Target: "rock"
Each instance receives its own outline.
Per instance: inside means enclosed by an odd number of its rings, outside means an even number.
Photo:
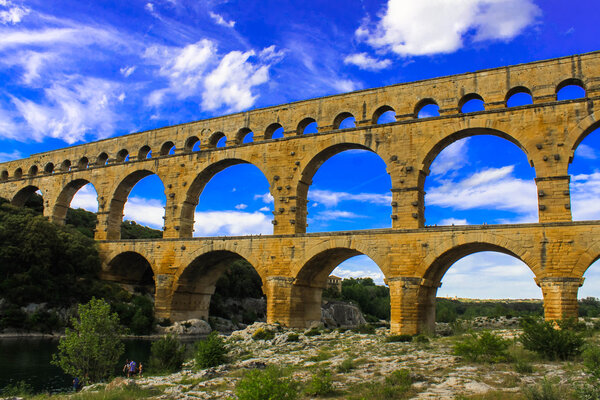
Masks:
[[[231,320],[219,317],[210,317],[210,324],[214,330],[220,332],[229,333],[239,329],[243,329],[247,326],[243,324],[236,324]]]
[[[338,327],[347,328],[353,328],[366,323],[366,322],[359,308],[355,305],[339,301],[327,301],[322,306],[322,318],[321,320],[327,328],[334,328]]]
[[[189,320],[176,322],[172,325],[163,329],[163,333],[170,333],[178,335],[208,335],[212,330],[208,322],[200,319],[191,319]]]
[[[137,385],[133,379],[124,378],[120,377],[117,377],[107,385],[105,389],[106,391],[110,391],[115,389],[129,387],[136,387]]]

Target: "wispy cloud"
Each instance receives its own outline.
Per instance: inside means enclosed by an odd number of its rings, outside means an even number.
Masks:
[[[437,157],[432,164],[431,169],[431,175],[444,175],[452,171],[458,170],[468,164],[468,149],[469,137],[455,142],[446,147]]]
[[[234,27],[236,22],[232,20],[228,21],[224,19],[224,17],[211,11],[212,12],[209,12],[210,17],[219,25],[230,28]]]
[[[443,219],[437,224],[440,225],[468,225],[468,223],[466,219],[448,218],[447,219]]]
[[[366,53],[357,53],[349,55],[344,59],[344,63],[357,66],[361,69],[365,70],[378,71],[387,68],[391,65],[392,61],[388,59],[379,60],[370,56]]]
[[[0,162],[3,162],[10,161],[22,158],[22,153],[17,150],[15,150],[9,153],[7,152],[0,152]]]
[[[357,37],[375,48],[387,50],[402,56],[428,55],[453,52],[463,47],[466,41],[509,40],[517,36],[527,27],[534,23],[541,12],[532,0],[469,0],[457,2],[442,0],[409,1],[401,0],[389,0],[387,6],[381,15],[381,19],[374,24],[367,20],[356,32]]]
[[[273,196],[269,193],[265,193],[263,194],[258,194],[254,195],[254,200],[261,199],[264,203],[269,204],[274,202],[274,200]]]
[[[600,220],[600,203],[597,198],[600,198],[600,172],[596,171],[592,174],[580,174],[571,176],[571,207],[574,220]]]
[[[327,207],[334,207],[343,201],[354,201],[379,205],[390,205],[392,198],[390,194],[364,193],[358,193],[358,194],[343,192],[337,192],[326,190],[313,189],[309,191],[308,196],[309,200],[321,203]]]
[[[30,13],[31,10],[25,6],[17,5],[12,2],[8,0],[0,0],[0,23],[7,25],[8,24],[14,25],[20,23],[24,16]]]
[[[88,184],[80,189],[75,195],[72,200],[70,206],[72,208],[81,208],[91,212],[97,212],[98,208],[97,193],[92,185]],[[140,202],[136,200],[136,204]]]
[[[315,220],[322,221],[341,220],[351,220],[359,218],[364,218],[364,216],[349,211],[335,210],[325,210],[323,211],[317,212],[315,216],[310,219]]]

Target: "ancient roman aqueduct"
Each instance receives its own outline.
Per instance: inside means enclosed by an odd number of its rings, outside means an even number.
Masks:
[[[411,334],[431,328],[435,314],[435,295],[444,274],[452,263],[469,254],[487,250],[508,253],[529,265],[543,293],[546,319],[577,315],[577,292],[586,270],[600,255],[600,225],[599,221],[572,222],[568,167],[578,145],[600,122],[600,52],[579,55],[403,84],[308,100],[122,136],[39,154],[0,165],[0,195],[20,206],[37,189],[43,193],[45,215],[56,223],[64,223],[66,211],[76,191],[91,182],[97,191],[99,207],[96,237],[104,263],[103,276],[127,282],[154,277],[156,315],[176,320],[206,316],[216,279],[230,261],[243,256],[259,273],[267,300],[267,319],[301,328],[320,318],[321,293],[329,273],[343,260],[364,253],[379,265],[391,290],[391,331]],[[482,134],[499,136],[519,146],[535,169],[540,222],[528,224],[430,227],[424,225],[424,182],[433,159],[447,146],[460,138]],[[329,157],[349,149],[365,149],[376,153],[385,161],[392,184],[392,229],[306,234],[307,193],[316,171]],[[258,236],[192,238],[194,211],[204,186],[216,174],[231,165],[250,162],[266,175],[274,201],[273,234]],[[163,239],[145,240],[120,240],[120,225],[129,192],[139,180],[155,173],[164,183],[166,198]],[[568,84],[584,87],[586,95],[578,100],[557,101],[557,91]],[[506,100],[518,91],[532,94],[533,104],[508,108]],[[473,98],[485,100],[485,111],[461,114],[461,105]],[[417,118],[420,108],[431,103],[439,105],[440,117]],[[396,123],[376,124],[381,113],[395,110]],[[339,129],[340,122],[351,115],[356,118],[356,128]],[[316,120],[319,133],[302,134],[305,127]],[[283,126],[284,138],[272,139],[273,132]],[[254,132],[254,142],[243,143],[244,135]],[[226,147],[216,147],[218,139],[227,136]]]

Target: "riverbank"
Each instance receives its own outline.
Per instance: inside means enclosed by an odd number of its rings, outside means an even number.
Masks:
[[[420,336],[410,342],[389,341],[389,329],[381,328],[370,334],[347,331],[321,331],[313,336],[305,332],[281,329],[277,326],[257,323],[241,331],[234,332],[226,339],[229,352],[229,363],[215,368],[197,370],[192,361],[185,364],[183,370],[174,374],[162,376],[147,376],[130,380],[119,378],[109,384],[99,384],[85,388],[86,399],[93,399],[93,393],[127,388],[122,398],[128,398],[127,391],[137,389],[138,398],[171,399],[235,399],[235,388],[239,381],[250,372],[272,366],[282,369],[289,378],[298,384],[302,400],[315,397],[304,393],[321,370],[330,375],[332,392],[318,398],[356,399],[367,398],[374,400],[381,398],[371,392],[375,386],[385,388],[395,371],[405,370],[411,384],[401,398],[422,399],[494,399],[521,399],[523,388],[535,386],[547,378],[556,387],[570,387],[586,379],[581,361],[546,361],[525,350],[516,339],[520,334],[519,328],[498,328],[492,332],[512,341],[509,350],[511,361],[491,364],[469,362],[454,353],[454,344],[463,336],[429,337]],[[260,328],[271,330],[276,334],[269,340],[254,340],[251,335]],[[69,399],[84,398],[77,395],[55,397]],[[598,343],[598,336],[588,339]]]

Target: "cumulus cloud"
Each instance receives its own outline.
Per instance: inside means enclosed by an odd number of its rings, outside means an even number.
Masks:
[[[600,202],[597,201],[600,196],[600,172],[596,171],[590,174],[580,174],[571,176],[571,207],[574,220],[600,220]]]
[[[467,210],[480,208],[506,210],[522,213],[528,215],[537,215],[537,188],[533,181],[517,179],[513,175],[514,165],[498,168],[491,168],[477,172],[459,181],[446,180],[439,186],[430,188],[426,196],[426,204],[452,208],[456,210]]]
[[[92,184],[87,184],[78,191],[73,198],[70,205],[71,208],[81,208],[91,212],[97,212],[98,208],[97,193],[94,188]]]
[[[376,59],[363,52],[364,53],[357,53],[349,55],[343,60],[345,64],[355,65],[364,70],[378,71],[386,68],[391,65],[391,60],[387,59],[381,60]]]
[[[355,194],[344,192],[336,192],[325,190],[314,189],[314,190],[309,191],[308,197],[310,201],[318,202],[328,207],[334,207],[343,201],[355,201],[373,204],[376,205],[390,205],[392,199],[390,194],[362,193]]]
[[[592,147],[585,144],[580,144],[576,150],[575,155],[576,156],[591,160],[593,160],[597,158],[596,152],[595,151]]]
[[[272,234],[273,230],[271,220],[264,214],[260,212],[255,212],[251,213],[236,211],[216,211],[212,212],[200,212],[195,214],[194,236],[240,235],[263,234]]]
[[[25,16],[30,13],[30,9],[24,6],[16,5],[12,2],[8,0],[0,0],[0,23],[6,25],[10,24],[13,25],[19,23],[23,18]]]
[[[541,12],[532,0],[466,0],[458,1],[436,0],[411,1],[399,0],[389,0],[386,8],[383,12],[380,19],[374,26],[367,21],[356,32],[357,37],[374,47],[391,51],[401,56],[428,55],[453,52],[463,47],[466,39],[474,41],[495,40],[509,40],[520,34],[524,29],[534,23]]]
[[[237,205],[234,207],[238,210],[243,210],[247,208],[249,206],[247,205],[242,203]]]
[[[213,12],[209,12],[210,17],[219,25],[230,28],[234,27],[236,22],[232,20],[228,21],[224,19],[224,17],[220,15]]]
[[[438,156],[431,165],[431,175],[444,175],[448,173],[459,169],[468,164],[468,147],[469,137],[455,142],[446,147]]]
[[[274,199],[272,195],[268,192],[263,194],[258,194],[254,195],[254,200],[261,199],[265,204],[274,203]]]

